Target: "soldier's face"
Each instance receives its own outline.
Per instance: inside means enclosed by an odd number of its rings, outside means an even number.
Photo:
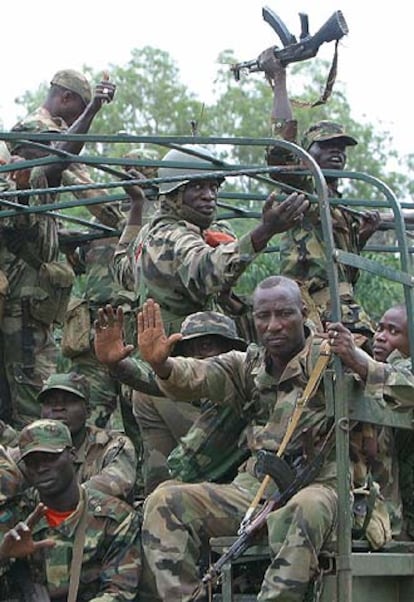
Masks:
[[[60,453],[39,452],[38,451],[28,454],[24,459],[24,473],[29,484],[34,487],[39,491],[41,499],[52,495],[56,495],[65,491],[74,478],[75,474],[72,453],[70,449],[66,449]]]
[[[304,322],[305,316],[303,305],[294,290],[279,285],[271,288],[257,288],[254,297],[254,319],[257,333],[263,345],[271,356],[287,361],[302,349],[305,343]]]
[[[346,152],[346,146],[344,142],[341,138],[335,138],[330,140],[315,142],[312,144],[308,152],[315,160],[322,169],[344,169],[347,157]]]
[[[76,435],[84,428],[88,414],[88,411],[84,400],[78,396],[70,392],[57,389],[52,389],[44,395],[41,406],[41,418],[59,420],[65,423],[68,427],[72,435]]]
[[[229,351],[235,347],[230,340],[218,335],[207,335],[209,334],[187,340],[182,342],[180,349],[185,357],[192,357],[202,359],[215,356]]]
[[[214,214],[216,209],[217,197],[219,186],[218,182],[214,180],[202,180],[188,183],[184,188],[183,199],[183,203],[199,213],[208,217],[212,217]]]
[[[377,329],[374,335],[373,350],[375,360],[385,362],[393,350],[397,349],[404,355],[408,357],[410,353],[409,348],[407,321],[407,316],[404,308],[391,308],[384,314],[378,324]]]

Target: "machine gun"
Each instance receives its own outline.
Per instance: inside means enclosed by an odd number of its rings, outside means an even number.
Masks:
[[[320,46],[325,42],[337,41],[349,32],[344,16],[340,10],[334,12],[331,16],[314,35],[310,35],[309,30],[309,26],[308,15],[304,13],[299,13],[301,25],[301,31],[298,42],[295,36],[291,33],[281,19],[268,7],[263,7],[262,12],[263,19],[271,26],[278,36],[283,46],[282,48],[274,47],[274,54],[281,62],[285,66],[290,63],[304,61],[317,55]],[[258,59],[239,63],[230,66],[236,80],[239,81],[241,71],[254,72],[263,70]]]

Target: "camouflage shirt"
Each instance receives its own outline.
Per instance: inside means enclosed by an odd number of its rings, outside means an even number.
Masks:
[[[297,402],[304,390],[319,352],[320,342],[308,334],[305,347],[288,364],[278,381],[267,371],[268,361],[264,350],[251,344],[246,353],[234,351],[204,360],[189,358],[171,358],[173,368],[169,379],[157,379],[160,388],[168,396],[182,401],[207,398],[218,404],[229,404],[239,413],[254,402],[254,414],[246,430],[247,443],[252,455],[240,468],[236,482],[251,489],[253,493],[258,489],[254,471],[257,451],[261,449],[277,451]],[[325,410],[324,386],[320,386],[316,393],[309,401],[287,447],[285,456],[294,458],[311,449],[316,449],[327,431],[329,423]],[[367,392],[380,388],[386,394],[397,400],[413,399],[413,376],[372,360],[366,385]],[[329,456],[319,476],[319,480],[328,481],[336,477],[335,457]]]
[[[152,222],[137,254],[137,259],[140,277],[140,304],[150,297],[160,304],[167,333],[177,332],[182,321],[189,314],[215,308],[215,296],[224,288],[230,288],[257,256],[248,233],[238,240],[213,247],[206,243],[199,227],[189,222],[171,216],[161,215]]]
[[[313,203],[305,213],[302,222],[280,235],[280,245],[281,273],[294,279],[301,284],[306,284],[311,294],[328,286],[325,247],[318,205]],[[359,232],[362,220],[344,207],[331,206],[330,212],[332,221],[334,244],[339,250],[358,254],[362,248],[359,242]],[[285,149],[274,147],[267,152],[267,160],[269,165],[293,165],[298,163],[298,158]],[[310,193],[314,193],[312,178],[293,174],[283,175],[277,175],[277,180],[303,190]],[[338,277],[340,282],[344,282],[354,285],[358,277],[358,269],[338,263]],[[328,197],[336,198],[341,197],[341,193],[332,185],[328,185]],[[279,132],[281,138],[296,142],[285,135],[283,129]]]
[[[71,562],[76,530],[87,503],[86,529],[79,588],[77,598],[78,602],[96,601],[103,602],[123,602],[136,599],[140,571],[139,516],[132,507],[120,500],[98,491],[81,489],[81,498],[77,507],[72,514],[56,527],[50,527],[44,517],[33,529],[34,540],[49,538],[56,542],[55,547],[34,554],[28,558],[31,580],[35,583],[46,585],[51,598],[58,600],[66,600],[71,570]],[[31,499],[21,499],[12,516],[4,516],[0,508],[0,531],[5,532],[20,520],[24,520],[34,507],[35,501]],[[2,591],[8,582],[7,574],[2,579]],[[12,582],[8,585],[12,591],[16,584]]]

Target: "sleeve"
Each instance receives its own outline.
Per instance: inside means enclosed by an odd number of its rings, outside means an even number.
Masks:
[[[140,519],[138,513],[132,510],[122,522],[115,525],[107,534],[109,544],[102,561],[100,576],[100,592],[89,602],[124,602],[136,600],[141,571],[140,534]]]
[[[411,370],[411,360],[399,358],[391,363],[381,363],[368,356],[368,373],[365,390],[366,393],[374,396],[382,396],[387,402],[391,403],[397,408],[410,408],[414,407],[414,376]]]
[[[132,491],[136,481],[137,473],[137,459],[135,449],[130,439],[123,434],[113,438],[111,442],[107,445],[103,453],[101,471],[84,483],[84,486],[95,488],[108,494],[123,499],[128,499]]]
[[[205,243],[199,233],[189,228],[179,228],[173,234],[174,251],[176,274],[188,294],[198,305],[202,302],[203,298],[207,300],[211,295],[219,292],[224,287],[234,285],[241,275],[259,254],[254,250],[249,232],[238,240],[224,244],[221,244],[214,248]]]
[[[114,252],[113,264],[115,277],[120,286],[129,291],[135,291],[135,283],[133,263],[133,253],[132,251],[134,243],[142,227],[138,225],[126,225],[123,231]]]
[[[157,383],[166,396],[172,399],[189,402],[206,398],[217,404],[230,405],[240,414],[247,399],[247,392],[246,377],[249,372],[246,368],[246,356],[245,352],[232,351],[215,357],[202,360],[191,358],[171,358],[172,366],[172,371],[168,379],[157,378]]]
[[[155,377],[155,375],[148,364],[136,358],[127,358],[111,368],[110,372],[113,377],[123,384],[127,385],[133,389],[149,395],[158,396],[163,396],[163,394],[159,387]]]

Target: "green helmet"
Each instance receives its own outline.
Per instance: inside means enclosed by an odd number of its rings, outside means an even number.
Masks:
[[[168,152],[162,159],[166,161],[173,161],[191,164],[195,168],[163,167],[158,168],[158,177],[160,178],[193,174],[201,174],[206,170],[201,170],[198,166],[204,165],[208,170],[212,171],[215,167],[213,162],[215,158],[210,151],[210,150],[197,145],[185,145],[181,148],[192,150],[200,154],[200,156],[193,155],[181,150],[173,149]],[[181,181],[167,182],[159,182],[159,194],[161,195],[170,193],[189,182],[188,178]],[[221,182],[223,178],[219,178]]]

